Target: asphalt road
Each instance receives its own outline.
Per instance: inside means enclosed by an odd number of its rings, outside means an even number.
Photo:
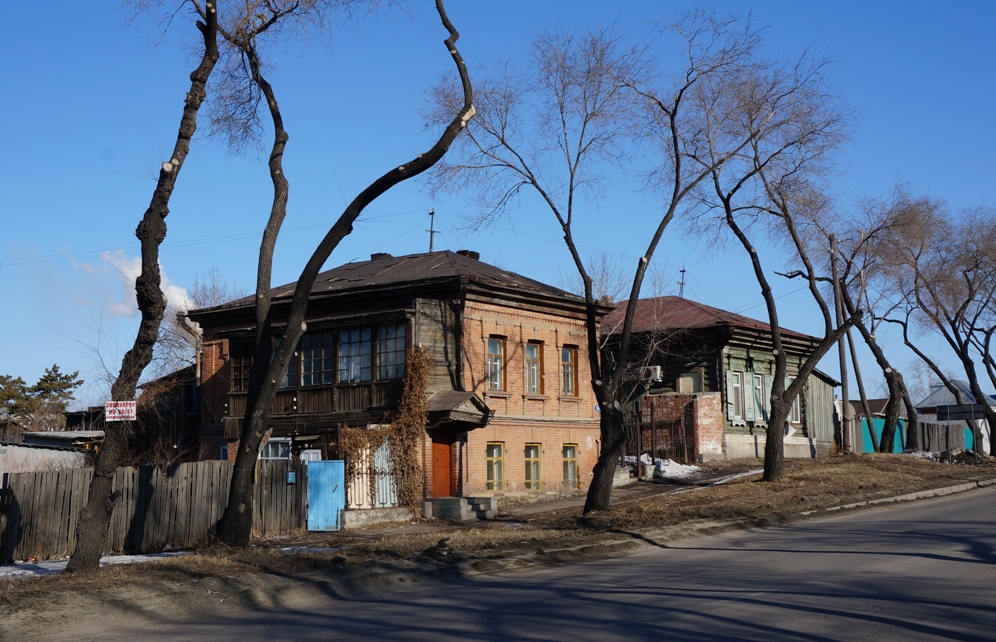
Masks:
[[[360,598],[331,597],[278,612],[255,612],[196,622],[178,622],[150,630],[148,625],[100,639],[269,640],[335,639],[586,640],[994,640],[996,632],[996,489],[986,488],[957,495],[760,530],[744,531],[651,547],[619,558],[386,591]]]

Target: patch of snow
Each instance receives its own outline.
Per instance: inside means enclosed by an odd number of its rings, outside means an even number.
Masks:
[[[333,552],[339,550],[338,548],[324,547],[309,547],[294,546],[290,547],[285,547],[280,549],[280,552],[284,555],[293,555],[302,553],[315,554],[319,554]]]
[[[665,479],[684,479],[695,476],[701,472],[701,468],[693,465],[683,465],[675,462],[669,459],[665,460],[657,459],[655,463],[654,477]]]
[[[69,558],[45,561],[17,561],[10,565],[0,565],[0,578],[20,578],[61,573],[66,567]],[[187,550],[139,555],[106,555],[101,558],[100,566],[137,563],[178,556],[188,554]]]

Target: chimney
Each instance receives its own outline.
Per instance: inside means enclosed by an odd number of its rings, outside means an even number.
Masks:
[[[480,253],[476,251],[470,250],[458,250],[456,254],[470,258],[474,260],[480,260]]]
[[[390,253],[385,253],[380,252],[376,253],[371,253],[371,261],[393,258]]]

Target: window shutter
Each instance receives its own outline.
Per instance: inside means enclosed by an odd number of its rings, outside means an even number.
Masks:
[[[754,379],[754,374],[749,372],[745,372],[744,377],[744,419],[750,422],[755,420],[755,410],[757,407],[756,393]]]
[[[734,418],[735,405],[734,396],[736,392],[734,386],[734,373],[731,371],[726,371],[726,400],[727,418],[732,421]]]
[[[763,404],[763,415],[766,422],[769,420],[769,416],[772,390],[772,381],[773,377],[769,376],[765,376],[762,378],[763,382],[764,395]]]

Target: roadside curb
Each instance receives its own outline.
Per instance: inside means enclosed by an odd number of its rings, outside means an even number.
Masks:
[[[534,553],[499,559],[474,559],[463,561],[457,565],[457,572],[467,577],[555,564],[583,557],[599,557],[626,552],[647,546],[666,547],[669,542],[685,540],[698,536],[716,535],[738,530],[746,530],[765,527],[820,515],[830,515],[837,512],[944,496],[996,485],[996,477],[950,486],[872,500],[813,510],[784,516],[782,521],[761,523],[744,520],[703,520],[670,526],[649,528],[622,532],[626,536],[570,548],[541,550]]]

